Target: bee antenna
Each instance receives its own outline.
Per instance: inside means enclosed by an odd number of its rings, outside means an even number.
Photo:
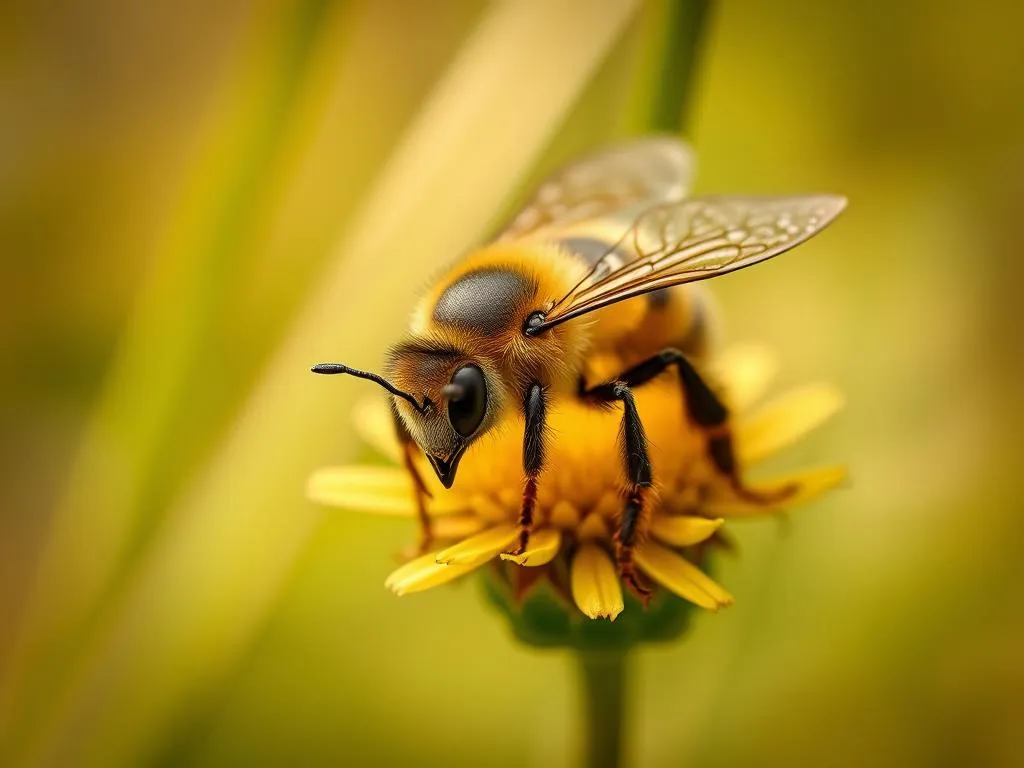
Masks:
[[[425,397],[423,404],[417,402],[414,396],[396,387],[381,376],[370,372],[358,370],[339,363],[322,363],[312,366],[311,372],[328,375],[345,374],[375,382],[395,396],[400,397],[408,401],[418,413],[425,414],[428,401]]]

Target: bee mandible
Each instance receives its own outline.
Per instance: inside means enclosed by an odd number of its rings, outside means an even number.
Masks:
[[[517,410],[524,424],[522,463],[523,481],[517,554],[526,550],[534,524],[538,483],[545,464],[546,418],[560,398],[576,398],[599,407],[621,407],[620,449],[624,478],[622,510],[615,537],[615,557],[624,582],[642,596],[647,591],[636,578],[632,555],[654,479],[644,430],[632,391],[668,371],[677,378],[689,424],[702,434],[709,464],[743,497],[770,503],[745,486],[738,473],[728,409],[699,372],[711,329],[706,295],[691,283],[736,271],[787,251],[821,231],[846,207],[839,195],[686,198],[695,163],[685,142],[658,136],[611,148],[565,167],[543,183],[521,211],[494,241],[468,254],[443,274],[415,308],[408,336],[390,350],[385,377],[336,363],[314,365],[316,373],[346,374],[374,381],[389,392],[396,430],[415,491],[424,548],[430,539],[426,487],[416,467],[415,451],[422,450],[444,488],[451,488],[468,448]],[[616,360],[620,370],[599,371],[602,359]]]

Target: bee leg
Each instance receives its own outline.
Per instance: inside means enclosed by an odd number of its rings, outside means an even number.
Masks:
[[[627,586],[646,606],[650,598],[651,592],[641,581],[633,560],[633,552],[636,545],[636,529],[644,509],[644,496],[642,488],[635,487],[627,499],[615,540],[615,554],[620,576]]]
[[[645,503],[648,490],[652,485],[652,471],[645,432],[629,385],[621,380],[585,389],[582,395],[587,399],[597,402],[621,401],[623,405],[621,453],[629,485],[626,498],[626,503],[615,538],[615,553],[620,575],[624,583],[646,604],[651,591],[640,581],[633,559],[639,523],[645,512]]]
[[[414,462],[415,451],[420,450],[393,407],[392,410],[393,421],[397,438],[402,448],[403,463],[412,480],[420,532],[417,548],[420,554],[425,553],[429,548],[433,538],[430,520],[427,511],[427,500],[431,495],[422,478]]]
[[[733,491],[741,498],[754,503],[767,504],[783,500],[795,491],[795,487],[788,487],[768,493],[755,491],[747,487],[742,481],[736,461],[728,410],[682,353],[670,348],[634,366],[619,377],[630,386],[638,386],[652,379],[671,366],[677,367],[689,420],[706,435],[708,455],[713,464],[728,480]]]
[[[524,399],[525,427],[523,449],[523,466],[525,478],[521,509],[518,521],[519,529],[518,545],[512,554],[522,554],[527,548],[534,524],[534,514],[537,496],[537,479],[543,467],[544,459],[544,436],[546,413],[546,393],[541,385],[535,382],[528,386]]]
[[[661,354],[671,353],[677,368],[690,420],[706,434],[708,456],[714,465],[727,479],[734,493],[739,497],[752,503],[765,504],[781,501],[794,493],[796,486],[770,492],[760,492],[747,487],[741,479],[735,455],[733,437],[728,410],[687,359],[676,350],[667,350]]]

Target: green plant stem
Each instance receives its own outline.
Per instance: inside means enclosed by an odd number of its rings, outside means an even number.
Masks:
[[[581,704],[584,712],[585,722],[583,730],[582,765],[586,768],[618,768],[622,763],[625,705],[624,701],[625,683],[626,651],[577,652],[578,662]]]
[[[699,65],[699,58],[712,7],[712,0],[653,0],[645,5],[643,37],[644,46],[632,111],[635,131],[639,133],[661,132],[679,133],[688,127],[693,85]]]

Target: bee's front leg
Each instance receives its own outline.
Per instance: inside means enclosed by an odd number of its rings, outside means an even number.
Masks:
[[[431,495],[422,478],[415,464],[414,457],[419,448],[406,428],[392,405],[392,415],[396,435],[402,450],[403,463],[412,480],[420,532],[417,548],[420,554],[426,553],[432,542],[432,532],[431,523],[427,510],[427,500]]]
[[[523,448],[523,466],[525,478],[522,501],[518,523],[520,531],[518,545],[513,554],[522,554],[528,546],[534,523],[534,514],[537,496],[537,479],[543,467],[544,461],[544,435],[546,420],[547,395],[542,385],[536,382],[528,386],[524,398],[524,408],[525,424]]]
[[[633,560],[633,552],[637,542],[637,529],[644,513],[647,493],[653,482],[646,435],[630,387],[622,381],[614,381],[583,390],[581,394],[586,399],[598,402],[621,401],[623,405],[621,453],[629,485],[624,509],[615,538],[615,553],[620,575],[626,585],[646,603],[651,591],[640,581]]]

